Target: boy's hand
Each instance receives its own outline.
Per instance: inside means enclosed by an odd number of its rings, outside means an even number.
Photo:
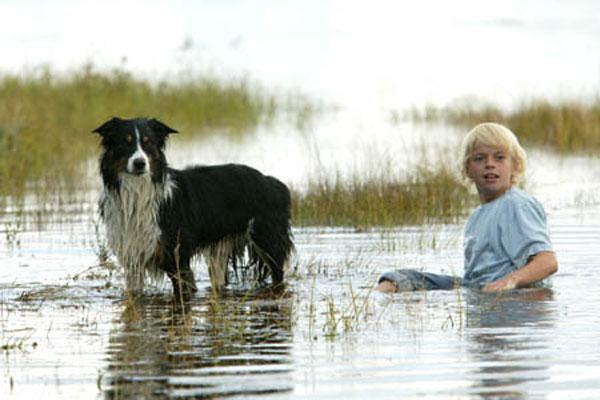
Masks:
[[[527,264],[520,269],[511,273],[503,278],[485,285],[481,290],[485,292],[493,292],[509,290],[526,286],[543,279],[551,275],[557,271],[558,267],[558,263],[554,253],[550,251],[544,251],[530,257]]]
[[[482,291],[487,292],[496,292],[509,290],[516,289],[517,285],[516,281],[508,276],[494,282],[489,283],[482,287]]]

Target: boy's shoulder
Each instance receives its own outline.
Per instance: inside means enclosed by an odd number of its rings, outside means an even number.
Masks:
[[[513,187],[504,194],[499,200],[495,206],[496,212],[500,212],[503,215],[509,215],[515,217],[518,215],[526,215],[535,214],[539,216],[545,216],[545,211],[541,202],[534,197],[522,190]]]
[[[528,205],[538,207],[542,207],[541,202],[534,197],[522,190],[514,187],[507,191],[504,197],[507,205]]]

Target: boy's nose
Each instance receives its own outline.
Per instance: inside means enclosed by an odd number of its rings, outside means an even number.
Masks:
[[[485,166],[486,168],[490,168],[495,167],[496,164],[494,159],[492,158],[494,157],[486,157],[485,162]]]

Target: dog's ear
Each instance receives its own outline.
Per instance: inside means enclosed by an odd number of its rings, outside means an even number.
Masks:
[[[178,133],[178,131],[172,128],[171,128],[162,122],[158,120],[153,118],[153,119],[148,120],[148,125],[151,129],[153,131],[166,137],[170,134],[174,133]]]
[[[104,137],[111,133],[115,131],[118,124],[122,122],[122,119],[121,119],[117,117],[113,117],[113,118],[107,121],[97,128],[92,131],[92,133],[97,133]]]

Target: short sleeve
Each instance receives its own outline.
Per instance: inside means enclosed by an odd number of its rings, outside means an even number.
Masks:
[[[521,203],[511,204],[506,211],[504,218],[504,223],[501,224],[501,244],[504,250],[515,266],[519,268],[526,264],[529,257],[544,251],[552,251],[552,246],[548,232],[545,213],[543,207],[537,200],[531,198],[526,201]]]

